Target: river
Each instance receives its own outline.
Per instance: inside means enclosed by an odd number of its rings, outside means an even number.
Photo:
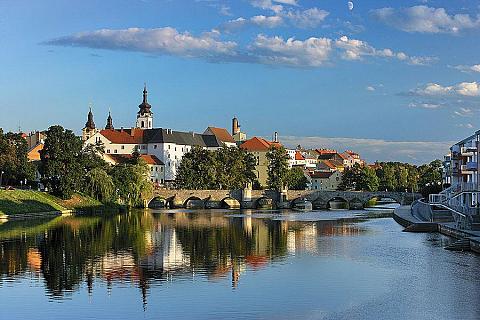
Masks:
[[[404,233],[391,217],[381,211],[316,211],[312,212],[230,211],[146,210],[121,215],[60,217],[54,219],[8,222],[0,225],[0,319],[160,319],[446,319],[480,319],[480,256],[472,253],[450,252],[442,248],[453,240],[438,234]]]

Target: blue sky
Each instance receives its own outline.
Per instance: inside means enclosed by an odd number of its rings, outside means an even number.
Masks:
[[[357,149],[369,160],[396,160],[420,163],[443,155],[451,142],[459,140],[479,129],[480,95],[480,7],[478,1],[353,1],[353,10],[346,0],[252,0],[218,1],[213,0],[153,1],[105,0],[101,1],[10,1],[0,0],[0,126],[7,130],[31,130],[44,129],[53,124],[61,124],[79,133],[85,122],[89,104],[92,103],[97,126],[104,126],[107,113],[111,109],[115,127],[133,127],[144,81],[149,87],[149,101],[153,106],[156,127],[201,131],[209,125],[230,127],[230,119],[236,114],[246,134],[270,137],[277,130],[285,144]]]

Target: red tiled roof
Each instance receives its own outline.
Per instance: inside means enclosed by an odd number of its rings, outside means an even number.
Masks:
[[[111,154],[107,154],[105,155],[109,157],[116,163],[124,163],[129,160],[134,156],[130,155]],[[140,159],[141,157],[147,164],[152,165],[163,165],[164,163],[154,155],[140,155]]]
[[[333,154],[337,153],[337,151],[332,149],[316,149],[315,151],[321,155],[328,154]]]
[[[328,167],[332,169],[336,169],[337,167],[329,160],[322,160],[323,163]]]
[[[207,131],[209,131],[218,138],[221,142],[235,143],[235,141],[228,131],[225,128],[209,127],[208,126]]]
[[[338,154],[342,159],[347,160],[348,160],[349,157],[352,157],[348,154],[344,153],[338,153]]]
[[[100,133],[107,139],[111,142],[115,144],[140,144],[144,143],[144,129],[133,128],[131,129],[125,129],[105,130],[101,130]]]
[[[305,160],[305,159],[302,154],[298,151],[296,151],[295,156],[295,160]]]
[[[270,142],[262,138],[257,137],[253,137],[240,145],[240,148],[244,149],[248,151],[268,151],[268,150],[271,146],[280,147],[281,145],[280,143],[274,142]]]

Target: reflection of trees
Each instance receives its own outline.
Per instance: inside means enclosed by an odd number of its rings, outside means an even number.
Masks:
[[[287,233],[280,221],[262,220],[255,220],[255,223],[249,228],[244,228],[244,222],[242,218],[233,218],[224,226],[211,228],[193,223],[188,224],[176,225],[176,231],[179,239],[185,251],[189,253],[191,267],[204,270],[208,273],[212,274],[221,270],[228,270],[229,264],[242,262],[248,257],[263,257],[271,259],[285,255],[287,251]]]
[[[133,281],[137,283],[145,300],[151,281],[170,279],[180,274],[189,276],[193,271],[211,277],[231,275],[233,286],[237,285],[241,274],[247,267],[258,268],[295,250],[318,252],[317,239],[318,235],[355,235],[362,231],[349,224],[338,224],[334,222],[322,222],[312,223],[284,221],[246,217],[227,217],[223,214],[177,212],[173,214],[161,214],[154,216],[146,211],[131,214],[100,217],[69,217],[38,225],[21,225],[3,226],[3,231],[17,236],[0,241],[0,280],[5,276],[15,276],[30,269],[42,274],[49,295],[59,297],[78,288],[83,280],[91,291],[96,278],[105,279],[109,288],[114,281]]]
[[[73,291],[82,280],[85,274],[88,287],[91,287],[97,262],[110,251],[115,252],[129,250],[135,256],[143,255],[145,250],[143,238],[144,233],[141,221],[141,215],[133,214],[97,220],[92,224],[86,223],[76,228],[67,222],[60,226],[47,231],[39,245],[39,249],[42,259],[42,270],[47,287],[51,294],[55,296],[61,295],[66,291]]]

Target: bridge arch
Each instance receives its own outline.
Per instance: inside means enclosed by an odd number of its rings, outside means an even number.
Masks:
[[[327,202],[327,209],[338,209],[340,210],[349,208],[349,202],[345,197],[337,196],[336,197],[330,198]]]
[[[183,203],[183,207],[189,209],[201,209],[205,208],[205,201],[200,198],[196,196],[190,196],[190,197],[186,199]]]
[[[255,200],[255,203],[254,208],[259,209],[273,209],[274,205],[274,200],[270,198],[265,196],[262,196]]]
[[[221,200],[220,204],[221,208],[226,209],[240,209],[241,205],[241,204],[238,200],[234,198],[229,196],[230,197],[225,197],[225,198]]]
[[[167,208],[169,203],[169,201],[163,197],[159,196],[153,198],[147,203],[147,207],[151,209],[160,209]]]

